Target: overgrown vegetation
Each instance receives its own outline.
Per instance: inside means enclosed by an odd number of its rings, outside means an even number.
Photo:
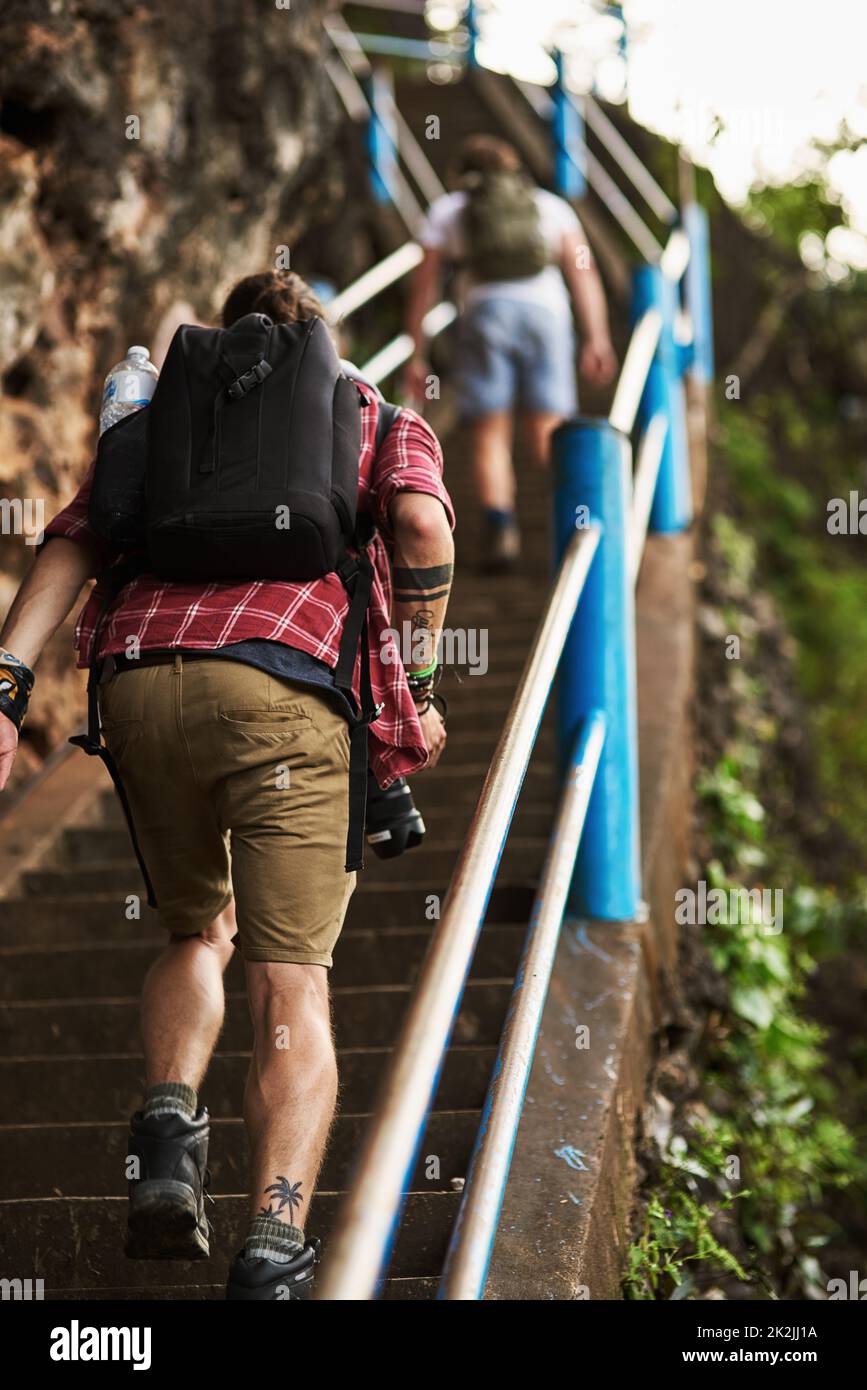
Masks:
[[[698,935],[723,988],[721,1005],[710,1013],[695,1059],[695,1085],[678,1117],[673,1137],[663,1137],[640,1232],[630,1252],[624,1290],[630,1299],[725,1297],[734,1282],[750,1296],[772,1298],[825,1297],[826,1281],[821,1252],[836,1230],[827,1209],[831,1195],[867,1178],[856,1137],[841,1119],[841,1087],[829,1072],[825,1033],[805,1012],[805,993],[818,958],[843,949],[867,921],[867,895],[860,891],[843,898],[832,887],[809,884],[797,844],[770,823],[762,801],[777,778],[772,766],[780,727],[769,710],[767,681],[758,673],[754,643],[746,639],[739,659],[726,664],[734,692],[735,721],[722,756],[701,774],[697,787],[708,854],[701,872],[710,890],[754,886],[783,890],[784,918],[781,930],[755,910],[748,921],[682,929]],[[711,562],[725,569],[723,625],[730,634],[755,632],[755,616],[739,609],[737,598],[754,590],[756,543],[728,517],[716,515]]]
[[[755,188],[739,219],[722,206],[708,175],[698,173],[703,200],[713,215],[720,382],[701,616],[697,875],[711,887],[782,889],[785,921],[781,933],[759,920],[682,928],[684,1001],[661,1043],[640,1157],[645,1169],[644,1204],[624,1283],[627,1298],[826,1297],[827,1279],[863,1266],[867,1236],[867,1032],[865,1028],[867,885],[863,852],[867,835],[867,523],[834,535],[828,523],[831,499],[866,498],[867,390],[867,276],[840,263],[848,212],[829,176],[830,160],[862,143],[844,127],[788,186]],[[725,650],[732,634],[740,638],[740,652]]]
[[[863,472],[863,463],[827,402],[812,396],[808,407],[791,392],[760,396],[721,412],[721,443],[736,490],[761,553],[763,574],[782,608],[797,645],[798,681],[811,711],[811,724],[823,785],[832,790],[827,808],[857,843],[867,843],[867,567],[863,564],[867,536],[829,535],[827,502],[838,496],[847,500]],[[785,451],[791,463],[787,474],[772,464]]]

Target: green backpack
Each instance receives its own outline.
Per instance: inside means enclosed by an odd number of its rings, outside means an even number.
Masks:
[[[464,262],[478,281],[493,281],[527,278],[538,274],[551,260],[542,231],[533,186],[523,174],[512,171],[471,175],[463,182],[468,196],[463,216],[463,228],[467,251]]]

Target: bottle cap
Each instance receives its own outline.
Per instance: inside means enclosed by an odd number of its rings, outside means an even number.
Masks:
[[[149,351],[147,347],[138,345],[135,345],[128,348],[128,356],[136,355],[145,357],[149,357]]]

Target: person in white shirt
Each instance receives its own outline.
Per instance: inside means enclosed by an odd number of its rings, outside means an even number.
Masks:
[[[457,189],[433,201],[418,232],[424,255],[413,276],[407,307],[407,328],[416,350],[405,371],[404,388],[408,396],[422,400],[429,371],[422,321],[437,296],[445,268],[455,267],[459,316],[455,377],[460,419],[472,430],[475,481],[484,517],[483,568],[491,573],[513,568],[520,555],[520,539],[515,513],[515,484],[511,456],[515,409],[522,414],[531,455],[539,466],[547,464],[551,431],[577,410],[573,308],[581,331],[580,370],[589,381],[605,385],[616,373],[616,360],[610,339],[604,290],[576,213],[566,201],[533,185],[522,172],[518,152],[496,137],[475,135],[463,142],[457,169]]]

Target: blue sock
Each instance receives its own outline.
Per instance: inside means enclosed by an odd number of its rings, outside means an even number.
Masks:
[[[486,523],[492,528],[499,529],[503,529],[514,524],[515,514],[513,510],[506,510],[494,508],[484,508],[484,515]]]

